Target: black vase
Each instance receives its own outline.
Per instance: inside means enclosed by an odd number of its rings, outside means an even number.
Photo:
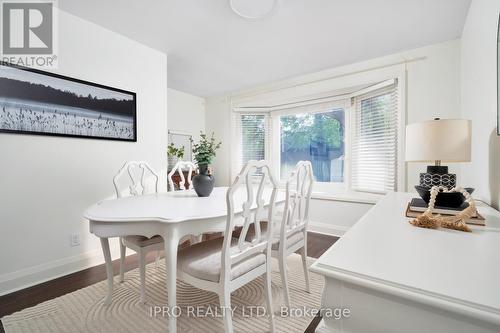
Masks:
[[[213,190],[214,186],[214,177],[208,173],[208,165],[202,163],[199,167],[199,174],[195,175],[192,179],[193,185],[195,191],[199,197],[208,197]]]

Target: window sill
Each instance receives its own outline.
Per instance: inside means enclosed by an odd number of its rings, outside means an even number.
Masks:
[[[385,195],[381,194],[366,193],[351,191],[347,191],[329,192],[313,192],[312,199],[321,200],[337,201],[354,203],[371,204],[373,205],[377,203],[379,199],[380,199]]]

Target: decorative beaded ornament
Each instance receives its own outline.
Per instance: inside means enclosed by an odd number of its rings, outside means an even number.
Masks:
[[[427,210],[422,215],[411,221],[409,223],[415,226],[425,228],[436,229],[440,227],[469,232],[473,231],[465,223],[476,214],[476,207],[475,202],[471,195],[463,187],[455,187],[450,190],[443,186],[433,186],[430,191],[431,194],[429,204]],[[440,192],[460,192],[465,197],[465,201],[470,205],[458,214],[454,216],[449,216],[433,215],[432,213],[434,209],[436,198]]]

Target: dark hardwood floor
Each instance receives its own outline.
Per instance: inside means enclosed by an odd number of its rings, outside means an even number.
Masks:
[[[26,308],[31,307],[48,300],[64,295],[106,279],[106,272],[104,264],[102,264],[58,278],[24,289],[5,295],[0,297],[0,318]],[[308,256],[317,258],[323,254],[338,238],[327,235],[308,232]],[[126,257],[126,271],[137,268],[138,264],[138,259],[136,254]],[[310,324],[305,333],[313,333],[321,318],[316,317]],[[119,260],[113,261],[113,268],[116,275],[119,271]],[[147,257],[148,262],[154,261],[155,253],[151,252]],[[0,321],[0,333],[4,333],[3,327]],[[182,244],[181,248],[188,244]]]

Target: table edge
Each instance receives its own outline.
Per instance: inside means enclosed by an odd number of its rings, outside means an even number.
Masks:
[[[159,217],[152,217],[130,218],[108,218],[94,217],[85,213],[82,218],[92,222],[114,223],[125,222],[129,223],[136,222],[146,222],[169,223],[178,223],[186,221],[204,220],[218,218],[226,217],[228,215],[220,215],[197,217],[191,217],[183,219],[166,219]]]
[[[220,214],[201,216],[191,216],[179,219],[166,219],[162,217],[155,216],[135,218],[117,217],[108,217],[104,218],[88,214],[88,211],[95,206],[103,202],[108,200],[102,200],[98,202],[87,208],[83,215],[83,218],[89,221],[96,222],[110,223],[129,222],[147,222],[170,223],[179,223],[187,221],[205,220],[222,218],[226,218],[228,214]],[[281,197],[276,199],[274,203],[275,207],[281,205],[286,201],[284,197]],[[228,187],[218,187],[224,189]],[[117,199],[108,199],[110,201]],[[264,206],[267,207],[268,203]],[[234,214],[240,214],[240,212]]]
[[[384,292],[419,303],[424,303],[432,305],[448,311],[456,312],[460,312],[482,320],[486,320],[500,326],[500,309],[475,303],[433,292],[423,290],[406,285],[372,277],[316,262],[315,262],[310,266],[310,271],[321,275],[357,285]]]

